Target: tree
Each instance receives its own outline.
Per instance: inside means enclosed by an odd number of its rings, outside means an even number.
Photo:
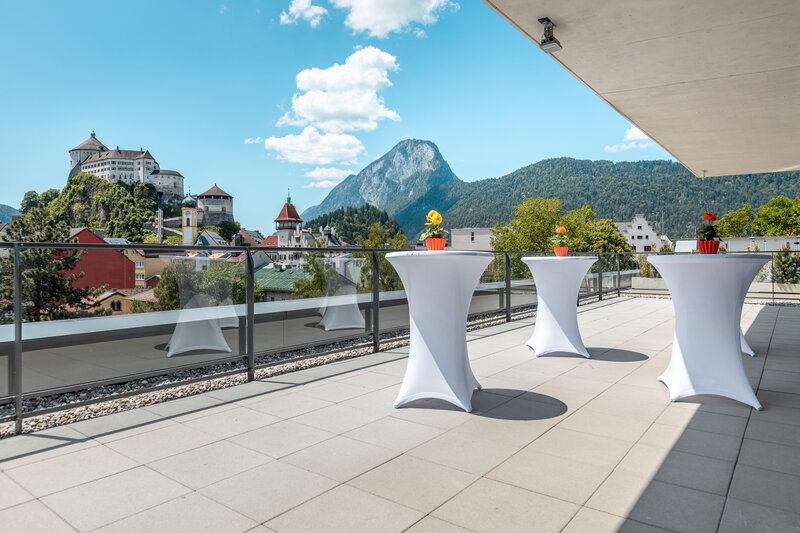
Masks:
[[[359,243],[364,248],[369,248],[401,250],[409,248],[406,236],[400,231],[388,228],[379,223],[375,223],[370,226],[368,237]],[[388,261],[385,253],[378,253],[379,279],[379,290],[384,291],[403,290],[403,285],[395,269]],[[368,292],[372,290],[372,283],[373,275],[371,253],[360,253],[356,256],[366,259],[361,271],[361,287]]]
[[[331,226],[336,229],[337,234],[341,240],[350,243],[357,243],[368,238],[370,229],[373,224],[379,223],[388,230],[402,231],[396,218],[390,216],[387,212],[369,204],[365,204],[358,207],[341,208],[305,222],[304,226],[313,231],[321,227]]]
[[[721,217],[716,223],[721,237],[744,237],[754,235],[754,230],[753,228],[756,216],[750,204],[744,204],[741,208],[729,212]]]
[[[90,309],[94,306],[93,299],[104,292],[107,287],[91,288],[79,288],[74,286],[74,282],[83,277],[83,273],[69,273],[78,267],[85,250],[45,248],[26,248],[21,253],[21,274],[24,320],[37,322],[39,321],[110,314],[107,309]],[[30,207],[25,214],[12,222],[7,229],[4,239],[9,242],[66,242],[70,232],[68,226],[56,219],[46,207]],[[9,277],[13,270],[9,266],[11,259],[6,258],[0,272],[0,302],[4,302],[0,316],[6,316],[13,300],[13,279]]]
[[[37,207],[46,207],[51,201],[57,197],[60,191],[52,188],[45,191],[40,195],[35,190],[27,191],[24,196],[20,208],[20,212],[25,213],[32,208]]]
[[[753,228],[756,235],[774,236],[793,235],[797,235],[800,231],[800,198],[796,198],[792,200],[784,196],[779,196],[771,199],[767,204],[760,207],[753,223]]]
[[[230,242],[233,238],[241,229],[241,225],[237,222],[223,221],[218,226],[219,230],[218,232],[221,237],[226,241]]]
[[[773,280],[777,283],[783,283],[787,284],[800,282],[800,255],[791,251],[790,245],[786,244],[781,251],[776,253],[773,260],[772,271]]]

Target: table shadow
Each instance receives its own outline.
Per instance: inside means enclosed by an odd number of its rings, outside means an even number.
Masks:
[[[568,411],[568,406],[563,402],[553,397],[529,391],[506,389],[478,389],[473,392],[471,415],[487,418],[524,421],[541,420],[560,416]],[[423,409],[464,412],[462,409],[444,400],[429,398],[415,400],[404,405],[399,409]]]
[[[642,353],[623,349],[592,347],[594,348],[588,348],[591,356],[591,360],[615,362],[634,362],[643,361],[649,359],[647,355]]]

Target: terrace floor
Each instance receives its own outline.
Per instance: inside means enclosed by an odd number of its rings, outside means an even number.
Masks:
[[[472,367],[484,387],[473,396],[474,413],[465,413],[438,402],[419,402],[410,408],[392,408],[405,368],[407,347],[0,441],[0,526],[7,531],[411,531],[662,531],[800,531],[800,307],[746,305],[742,324],[758,358],[742,356],[764,411],[713,396],[670,404],[666,388],[655,379],[667,365],[672,341],[672,304],[666,299],[619,298],[580,307],[578,321],[592,360],[575,357],[534,357],[524,343],[532,332],[533,318],[468,333]]]

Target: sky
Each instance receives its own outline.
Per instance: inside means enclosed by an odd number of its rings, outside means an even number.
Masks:
[[[200,193],[216,184],[234,197],[234,213],[241,226],[270,234],[288,191],[299,212],[320,202],[339,180],[364,168],[403,139],[413,138],[434,141],[458,178],[468,181],[497,177],[546,158],[566,156],[582,159],[630,160],[666,159],[670,156],[478,0],[264,0],[168,2],[149,0],[96,4],[45,0],[7,3],[0,21],[0,69],[5,79],[0,85],[0,203],[18,207],[25,191],[64,187],[68,171],[68,150],[85,140],[93,129],[107,147],[150,150],[162,168],[180,171],[192,193]]]

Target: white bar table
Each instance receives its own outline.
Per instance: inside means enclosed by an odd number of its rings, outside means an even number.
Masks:
[[[761,406],[751,386],[745,371],[742,358],[743,349],[741,327],[741,314],[747,289],[760,268],[771,258],[766,255],[712,254],[695,255],[648,256],[649,262],[654,265],[667,284],[672,298],[675,312],[675,329],[672,353],[668,368],[658,379],[668,387],[671,401],[700,394],[709,394],[727,397],[761,410]]]
[[[533,335],[526,344],[534,350],[537,357],[553,353],[573,353],[589,358],[590,356],[580,336],[577,319],[577,302],[580,286],[587,272],[598,259],[594,257],[568,256],[564,257],[523,257],[522,261],[526,263],[533,276],[537,293],[537,312]]]
[[[480,386],[470,367],[466,342],[466,322],[471,299],[482,274],[493,258],[493,254],[485,252],[453,251],[412,251],[390,253],[386,256],[401,278],[407,295],[410,321],[410,346],[408,364],[400,391],[394,405],[395,408],[418,399],[433,398],[445,400],[471,413],[472,392]]]

